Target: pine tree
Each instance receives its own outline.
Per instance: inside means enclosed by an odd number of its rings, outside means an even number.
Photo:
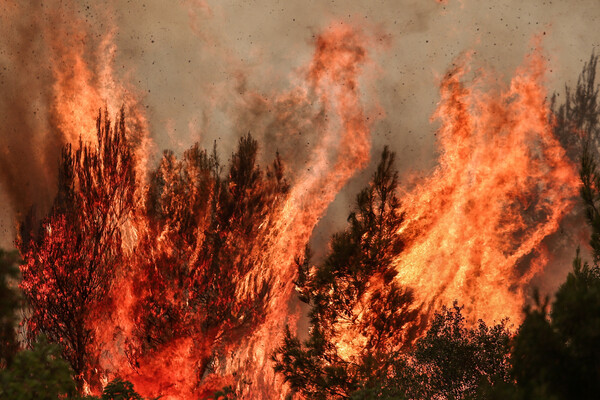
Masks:
[[[240,139],[237,150],[231,157],[225,177],[215,146],[211,154],[197,144],[185,152],[179,161],[172,152],[165,152],[159,166],[151,174],[144,219],[148,222],[148,229],[141,239],[133,264],[138,266],[133,279],[137,287],[135,308],[137,332],[136,353],[142,354],[157,350],[174,339],[192,337],[196,339],[199,377],[205,374],[212,359],[218,355],[215,345],[239,341],[250,327],[264,316],[264,306],[269,300],[269,281],[258,282],[258,291],[247,298],[237,292],[239,283],[253,267],[251,256],[262,232],[267,232],[270,225],[269,214],[281,204],[289,187],[284,178],[283,164],[278,154],[270,167],[263,169],[257,164],[258,144],[249,134]]]
[[[283,344],[274,355],[277,372],[281,373],[293,389],[310,399],[337,399],[381,389],[381,383],[394,378],[400,353],[411,342],[421,327],[413,323],[419,313],[410,290],[400,287],[394,279],[397,273],[391,263],[391,257],[401,251],[403,244],[397,233],[403,220],[396,192],[398,182],[394,164],[395,155],[385,147],[371,185],[357,194],[355,210],[348,216],[348,229],[334,235],[330,244],[331,250],[322,265],[310,267],[309,251],[298,263],[298,275],[297,286],[301,299],[310,305],[310,327],[308,340],[302,342],[288,330]]]
[[[571,271],[558,290],[552,303],[549,298],[541,299],[537,291],[534,297],[535,305],[526,308],[525,318],[514,339],[511,357],[511,384],[502,384],[481,393],[479,398],[492,399],[510,398],[517,399],[596,399],[600,390],[600,271],[599,267],[600,257],[600,175],[597,169],[600,140],[598,89],[595,79],[598,56],[592,54],[589,61],[585,64],[574,91],[567,87],[565,103],[556,107],[557,96],[553,96],[553,108],[556,118],[555,130],[572,158],[580,157],[580,177],[582,184],[580,192],[591,233],[590,243],[593,257],[593,266],[583,261],[578,250]]]

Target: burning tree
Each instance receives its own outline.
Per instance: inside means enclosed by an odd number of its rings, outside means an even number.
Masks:
[[[81,388],[85,371],[96,364],[93,331],[89,325],[93,314],[99,310],[108,293],[118,265],[123,262],[122,231],[124,222],[132,212],[135,201],[135,162],[131,146],[126,137],[124,116],[122,111],[112,128],[107,115],[97,117],[97,143],[91,144],[80,141],[79,148],[75,152],[69,144],[63,150],[60,162],[58,192],[50,214],[37,227],[24,224],[21,228],[21,236],[18,244],[25,263],[21,266],[22,280],[21,287],[28,303],[30,315],[27,319],[27,328],[30,339],[43,332],[51,341],[61,344],[64,357],[71,364]]]
[[[257,238],[271,227],[270,212],[277,208],[288,188],[279,155],[264,172],[257,165],[258,143],[249,135],[240,139],[237,152],[232,155],[227,176],[223,178],[222,168],[215,148],[211,154],[195,145],[178,161],[172,152],[165,152],[159,166],[151,173],[148,187],[136,183],[134,147],[127,138],[124,116],[122,111],[113,128],[107,116],[97,118],[97,144],[81,143],[75,152],[68,144],[63,150],[60,164],[58,193],[50,214],[37,227],[35,223],[23,224],[19,246],[25,262],[21,269],[23,279],[21,284],[31,312],[26,322],[30,338],[44,332],[51,341],[61,344],[64,356],[75,371],[80,389],[85,381],[95,387],[101,374],[120,374],[142,380],[161,371],[144,371],[139,368],[162,368],[148,359],[167,359],[175,347],[183,346],[186,365],[175,368],[194,373],[183,386],[193,391],[202,377],[214,371],[214,364],[230,343],[241,340],[247,327],[259,321],[269,297],[269,278],[247,280],[260,242]],[[242,293],[243,286],[249,283],[257,290]],[[124,297],[125,291],[134,297],[130,301]]]
[[[194,327],[205,333],[225,324],[249,323],[251,319],[259,315],[260,302],[264,302],[268,282],[263,282],[254,300],[236,297],[236,281],[245,275],[252,266],[247,257],[260,230],[267,224],[268,211],[275,207],[287,189],[283,174],[283,167],[278,155],[272,167],[263,173],[256,163],[258,143],[249,135],[240,139],[237,152],[232,155],[228,177],[223,180],[216,148],[210,156],[196,144],[183,155],[182,161],[177,161],[171,152],[166,152],[159,166],[152,175],[146,211],[149,228],[139,249],[152,249],[151,253],[140,252],[140,279],[145,281],[149,290],[139,305],[141,310],[154,310],[141,315],[144,336],[156,341],[167,340],[169,332],[185,333],[186,328],[166,325],[179,324],[188,325],[193,321]]]
[[[113,133],[99,133],[98,144],[81,143],[77,152],[67,147],[62,156],[58,195],[51,213],[40,223],[24,223],[19,246],[24,258],[22,285],[32,311],[28,323],[30,335],[46,331],[51,341],[60,342],[81,383],[85,380],[97,393],[101,382],[119,376],[131,381],[146,395],[167,394],[181,398],[199,397],[231,384],[236,391],[262,389],[273,392],[279,389],[272,370],[268,366],[270,350],[279,339],[289,311],[286,307],[293,289],[294,257],[308,241],[313,228],[344,183],[369,160],[369,122],[360,100],[359,79],[367,58],[366,36],[349,26],[334,26],[315,38],[316,50],[302,83],[286,97],[295,110],[296,104],[310,108],[318,122],[309,124],[319,138],[306,165],[294,178],[294,186],[289,189],[279,157],[267,168],[258,167],[258,143],[249,136],[243,137],[229,164],[222,167],[217,156],[194,146],[178,160],[172,152],[166,152],[158,168],[148,174],[136,162],[136,148],[119,121]],[[59,124],[61,130],[68,125],[65,142],[80,132],[81,120],[76,124]],[[123,175],[122,180],[109,176],[113,170]]]
[[[356,210],[349,217],[349,228],[332,237],[330,253],[321,265],[310,268],[309,256],[298,262],[299,273],[297,283],[300,298],[311,306],[309,339],[302,344],[299,339],[287,331],[284,344],[275,355],[276,371],[280,372],[295,390],[310,398],[347,398],[354,392],[385,379],[392,373],[400,351],[410,344],[420,330],[418,305],[414,304],[411,290],[398,286],[394,279],[397,272],[391,265],[391,257],[399,252],[404,244],[397,233],[403,221],[396,192],[398,181],[394,165],[394,154],[385,148],[371,184],[357,195]]]
[[[66,145],[61,157],[58,193],[51,212],[42,222],[22,226],[19,246],[24,259],[22,287],[31,310],[27,326],[31,338],[40,331],[59,344],[76,373],[80,390],[85,380],[98,390],[102,378],[122,377],[132,381],[144,395],[166,394],[183,398],[214,394],[218,388],[229,387],[224,393],[241,392],[248,375],[258,381],[251,390],[268,381],[248,371],[265,367],[269,346],[281,338],[292,286],[293,257],[307,242],[313,228],[326,207],[357,167],[366,164],[369,152],[368,128],[359,100],[356,78],[366,53],[359,36],[347,29],[336,29],[317,41],[318,51],[309,69],[309,84],[323,103],[323,116],[330,109],[337,113],[342,131],[324,131],[325,140],[317,146],[311,167],[298,174],[289,189],[279,156],[264,170],[258,166],[258,143],[249,135],[242,138],[228,165],[222,167],[215,148],[211,154],[195,145],[179,158],[167,151],[146,182],[136,168],[135,146],[126,133],[123,112],[112,128],[107,116],[98,116],[96,142],[80,142],[77,151]],[[533,57],[531,73],[520,71],[509,91],[481,98],[461,82],[462,67],[445,77],[439,115],[443,117],[441,167],[400,205],[393,154],[386,148],[370,185],[359,194],[347,229],[332,237],[330,253],[322,264],[312,268],[309,253],[297,260],[299,297],[311,306],[309,339],[304,343],[289,331],[273,362],[293,388],[311,398],[343,398],[416,393],[414,397],[464,397],[473,393],[476,379],[490,377],[496,370],[505,377],[506,335],[503,325],[468,330],[459,311],[445,310],[434,318],[432,328],[409,357],[403,355],[424,329],[430,310],[455,297],[473,299],[465,311],[474,313],[479,305],[492,316],[504,313],[513,285],[519,288],[510,312],[521,306],[521,289],[534,275],[513,270],[554,230],[569,206],[573,171],[552,133],[540,80],[542,68],[540,57]],[[588,207],[596,208],[598,179],[592,178],[588,186],[593,188]],[[425,393],[403,387],[403,380],[427,386]],[[471,373],[453,368],[458,360],[473,366]],[[471,113],[472,107],[488,102],[490,106]],[[489,358],[478,356],[492,344]],[[493,208],[482,200],[494,196]],[[457,355],[452,347],[466,351]]]
[[[241,340],[247,328],[255,325],[264,315],[263,307],[269,300],[269,278],[254,282],[257,291],[240,296],[240,287],[254,265],[252,255],[258,250],[259,238],[270,226],[270,212],[278,207],[288,188],[284,176],[283,165],[278,155],[271,166],[264,171],[257,165],[258,143],[249,135],[240,139],[237,151],[232,155],[227,176],[223,178],[221,165],[215,148],[211,154],[195,145],[183,154],[182,160],[177,160],[172,152],[165,152],[158,168],[152,172],[143,219],[145,226],[139,229],[143,234],[131,263],[135,266],[131,279],[135,284],[135,303],[132,308],[136,326],[130,350],[132,363],[136,364],[144,357],[151,357],[173,348],[173,344],[193,338],[195,343],[186,345],[186,362],[192,364],[194,373],[185,384],[194,388],[203,375],[215,372],[215,362],[229,344]]]
[[[456,303],[453,308],[444,308],[432,316],[430,328],[424,333],[428,321],[427,308],[415,301],[410,288],[401,287],[395,277],[398,273],[390,261],[404,248],[400,229],[404,219],[397,194],[397,174],[394,169],[394,155],[386,147],[370,185],[356,196],[356,209],[349,217],[349,228],[333,236],[330,253],[321,265],[310,267],[309,251],[303,261],[298,261],[297,289],[301,299],[310,305],[310,326],[308,339],[303,343],[288,330],[283,344],[274,355],[275,368],[294,389],[309,399],[369,399],[376,398],[395,399],[468,398],[477,392],[480,384],[508,380],[509,333],[504,322],[488,327],[481,319],[474,328],[469,326]]]
[[[593,54],[584,66],[574,90],[567,87],[564,104],[556,105],[557,96],[553,97],[553,108],[556,118],[555,130],[574,159],[579,158],[580,164],[579,173],[581,182],[580,193],[591,233],[589,242],[593,259],[593,266],[583,261],[578,250],[572,270],[558,290],[552,304],[548,298],[542,300],[536,292],[534,307],[527,307],[526,316],[515,338],[511,359],[512,366],[513,384],[501,386],[487,394],[485,398],[500,398],[555,399],[559,400],[572,398],[587,399],[597,398],[600,390],[600,216],[599,208],[600,196],[600,175],[598,168],[600,129],[600,106],[598,102],[599,88],[595,80],[598,57]]]

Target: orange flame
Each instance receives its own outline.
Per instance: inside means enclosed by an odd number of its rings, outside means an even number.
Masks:
[[[357,80],[360,74],[362,64],[367,60],[366,39],[361,33],[343,25],[334,25],[317,38],[315,54],[308,71],[308,85],[316,92],[327,111],[337,116],[324,131],[321,141],[314,152],[310,166],[299,176],[282,208],[275,216],[277,222],[265,236],[256,263],[255,273],[267,273],[274,279],[273,284],[278,289],[270,301],[267,320],[248,341],[246,345],[240,347],[240,355],[232,360],[228,370],[234,370],[247,362],[248,358],[253,359],[255,371],[253,379],[263,381],[267,379],[272,382],[261,389],[267,398],[284,397],[280,387],[273,393],[274,376],[268,358],[274,349],[281,342],[284,324],[290,322],[290,315],[286,305],[292,293],[295,272],[294,257],[302,253],[316,224],[329,204],[351,176],[368,162],[370,150],[370,130],[361,104]],[[249,387],[246,394],[256,396],[256,387]],[[253,291],[252,286],[244,286],[240,289]]]
[[[101,382],[119,376],[132,381],[143,396],[163,395],[163,399],[190,399],[209,394],[231,383],[244,398],[285,398],[286,388],[270,366],[270,354],[281,342],[284,325],[297,319],[293,305],[294,257],[301,254],[321,216],[350,177],[369,162],[370,128],[362,105],[358,81],[369,58],[366,49],[370,41],[359,31],[338,23],[317,37],[315,53],[307,69],[305,81],[284,100],[310,104],[316,99],[325,117],[318,142],[305,169],[295,174],[289,191],[273,192],[273,208],[267,211],[250,244],[235,254],[235,265],[251,266],[237,275],[232,273],[233,294],[242,306],[265,293],[260,289],[268,282],[269,290],[264,317],[258,320],[246,337],[227,336],[230,325],[192,330],[195,316],[184,315],[185,320],[173,328],[173,337],[148,349],[136,341],[142,297],[154,295],[150,274],[160,277],[156,263],[179,252],[189,255],[188,265],[203,269],[199,254],[211,216],[202,214],[193,222],[194,242],[182,244],[169,239],[176,226],[152,227],[141,205],[121,228],[128,265],[118,266],[108,300],[91,315],[88,326],[93,330]],[[577,189],[576,173],[553,134],[542,81],[545,66],[539,50],[518,70],[509,87],[483,92],[483,78],[468,86],[461,81],[467,72],[464,62],[442,79],[441,100],[435,116],[443,122],[439,132],[441,155],[436,171],[403,196],[406,221],[398,235],[407,245],[394,260],[400,284],[414,289],[419,304],[430,310],[458,299],[465,302],[470,317],[493,321],[507,316],[519,323],[526,284],[547,262],[547,254],[538,250],[544,238],[555,232]],[[91,69],[84,41],[85,29],[72,20],[68,33],[46,26],[51,56],[54,101],[50,113],[53,125],[65,143],[81,142],[96,146],[92,116],[103,105],[114,115],[123,98],[131,100],[125,105],[135,124],[127,137],[137,143],[137,202],[146,197],[148,139],[145,119],[127,86],[118,82],[111,68],[115,50],[112,32],[104,36],[95,56],[103,69]],[[168,287],[163,294],[170,306],[184,307],[189,298]],[[341,332],[339,346],[346,355],[361,339]],[[225,239],[229,250],[248,243],[234,234]],[[173,203],[173,214],[190,197],[196,196],[187,192]],[[212,362],[210,368],[199,368],[200,359]],[[533,255],[528,267],[519,265]],[[60,19],[60,7],[51,20]],[[215,183],[206,190],[214,195]]]
[[[480,78],[468,86],[461,81],[467,72],[464,60],[444,77],[441,88],[441,101],[433,118],[441,119],[442,125],[438,132],[440,151],[439,165],[431,175],[403,197],[407,220],[401,233],[407,240],[407,249],[395,259],[399,282],[415,289],[417,299],[429,309],[458,300],[464,302],[469,317],[491,321],[509,317],[512,322],[519,323],[524,302],[524,289],[532,277],[543,268],[547,260],[544,254],[536,253],[543,239],[557,230],[559,221],[569,210],[578,186],[576,172],[553,133],[543,80],[546,65],[538,48],[517,71],[509,86],[483,92],[485,78]],[[534,255],[529,270],[518,266],[523,258]]]
[[[238,384],[237,391],[247,398],[271,398],[283,396],[282,382],[275,377],[270,361],[271,352],[280,344],[285,323],[294,323],[295,317],[288,305],[293,294],[294,258],[302,253],[316,224],[330,203],[349,178],[368,162],[370,149],[370,130],[361,104],[357,81],[367,57],[363,34],[344,25],[335,25],[317,37],[315,54],[307,70],[304,86],[293,90],[293,95],[285,96],[285,101],[309,102],[314,94],[327,117],[319,142],[305,170],[294,177],[294,182],[279,206],[270,211],[257,229],[259,234],[248,247],[240,250],[239,263],[252,266],[247,273],[232,276],[236,299],[251,299],[262,295],[261,287],[267,281],[271,288],[263,322],[256,325],[250,335],[233,344],[224,341],[228,333],[219,328],[203,334],[196,333],[173,340],[146,354],[127,354],[128,342],[135,332],[136,298],[148,290],[144,286],[149,277],[139,275],[134,264],[130,272],[124,271],[114,289],[110,321],[101,316],[94,323],[102,365],[110,376],[122,376],[132,381],[143,395],[163,394],[166,399],[183,399],[206,395],[231,383]],[[188,250],[172,248],[168,240],[170,227],[166,228],[157,238],[155,254]],[[152,232],[141,214],[132,224],[138,238]],[[208,215],[198,221],[196,243],[203,243],[209,219]],[[198,377],[198,361],[211,358],[211,373]],[[180,293],[168,292],[169,301],[177,303]],[[131,257],[134,263],[140,250],[135,250]],[[130,366],[132,355],[137,365]],[[145,246],[143,241],[136,246]]]

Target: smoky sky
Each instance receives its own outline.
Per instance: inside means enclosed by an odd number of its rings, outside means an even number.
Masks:
[[[15,214],[33,202],[51,202],[54,169],[63,140],[51,131],[48,114],[53,98],[46,89],[54,83],[44,64],[50,56],[40,35],[52,35],[53,23],[58,27],[76,18],[91,32],[85,45],[93,48],[108,31],[114,30],[115,55],[113,68],[117,79],[131,85],[148,120],[157,158],[166,147],[180,153],[196,141],[209,148],[215,140],[224,159],[233,151],[239,136],[251,131],[261,142],[261,159],[265,164],[278,149],[284,159],[311,151],[310,121],[319,114],[313,109],[295,107],[284,101],[300,79],[313,53],[315,36],[330,24],[341,23],[357,26],[375,39],[361,88],[366,109],[374,115],[371,165],[351,181],[329,208],[314,234],[316,241],[325,241],[329,234],[343,226],[354,195],[365,183],[384,144],[395,150],[401,175],[426,173],[436,164],[435,121],[429,121],[438,101],[438,80],[460,54],[472,50],[474,67],[494,68],[507,81],[532,47],[531,38],[539,34],[549,63],[547,88],[560,91],[566,82],[572,84],[600,38],[595,29],[600,21],[600,3],[595,0],[577,1],[509,1],[449,0],[443,5],[434,0],[262,1],[204,0],[170,1],[135,1],[117,0],[101,5],[91,2],[46,2],[66,12],[53,20],[45,19],[43,6],[24,6],[8,1],[1,8],[4,38],[0,38],[0,88],[1,180],[0,244],[9,248],[14,238]],[[283,122],[274,117],[287,110],[291,116]],[[292,161],[291,168],[301,168]]]

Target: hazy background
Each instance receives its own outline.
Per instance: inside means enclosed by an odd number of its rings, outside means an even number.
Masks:
[[[445,5],[433,0],[290,1],[286,0],[239,1],[225,0],[151,1],[116,0],[106,7],[91,1],[68,5],[69,11],[87,25],[96,39],[114,28],[116,49],[114,67],[117,77],[134,85],[148,120],[157,158],[166,147],[181,152],[197,140],[209,148],[215,139],[224,159],[231,154],[239,136],[249,131],[262,140],[263,160],[270,160],[276,148],[289,156],[303,151],[297,139],[289,142],[273,121],[274,115],[286,108],[277,98],[295,85],[313,53],[313,37],[332,23],[351,23],[380,40],[371,53],[372,63],[365,67],[372,79],[364,80],[364,101],[370,111],[381,115],[373,127],[373,160],[369,169],[355,177],[339,195],[317,228],[313,242],[324,243],[331,232],[343,226],[354,195],[367,181],[381,149],[387,144],[397,152],[398,165],[404,176],[410,173],[426,174],[436,164],[435,123],[428,120],[438,101],[438,80],[457,56],[465,51],[473,50],[475,66],[494,68],[506,81],[531,47],[531,37],[541,35],[550,66],[547,83],[550,92],[562,89],[565,83],[574,83],[583,65],[600,39],[597,29],[600,18],[600,2],[596,0],[546,1],[539,0],[519,1],[448,0]],[[0,40],[0,124],[1,168],[12,168],[18,162],[29,165],[44,157],[44,169],[56,165],[60,141],[47,134],[41,139],[33,133],[42,123],[31,123],[30,127],[14,126],[15,115],[23,125],[29,118],[13,99],[23,88],[41,94],[49,81],[31,76],[44,69],[43,58],[15,56],[25,44],[39,47],[34,19],[45,12],[43,6],[21,9],[22,23],[7,28],[7,22],[22,3],[0,0],[0,11],[5,17],[4,35]],[[20,206],[7,193],[12,183],[0,181],[0,246],[12,247],[15,213]],[[52,181],[52,176],[38,172],[27,173],[28,193],[53,192],[39,187],[41,180]],[[44,103],[46,97],[41,96],[33,102]],[[307,131],[306,147],[310,148],[310,135]]]

